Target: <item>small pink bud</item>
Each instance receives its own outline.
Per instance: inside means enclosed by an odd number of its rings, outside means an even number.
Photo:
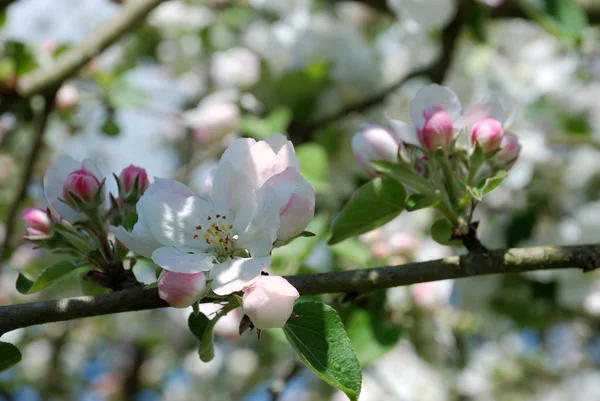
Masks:
[[[506,131],[501,141],[500,145],[500,149],[494,156],[494,162],[500,165],[507,170],[511,168],[514,163],[517,159],[519,155],[521,148],[517,135],[511,132]]]
[[[480,146],[485,153],[499,149],[504,133],[501,123],[494,119],[488,118],[479,121],[473,126],[471,134],[471,142]]]
[[[56,107],[60,110],[68,110],[74,108],[77,104],[79,100],[79,93],[77,87],[71,84],[65,84],[61,86],[56,95]]]
[[[23,211],[21,215],[26,224],[26,236],[34,236],[49,235],[51,231],[51,221],[46,211],[42,209],[36,208],[28,208]]]
[[[279,276],[262,276],[249,287],[244,290],[242,305],[243,311],[250,319],[257,329],[278,328],[284,326],[292,313],[294,302],[299,296],[298,290],[285,279]]]
[[[137,191],[141,196],[149,186],[149,182],[147,173],[145,169],[132,165],[130,165],[121,171],[120,176],[120,180],[123,185],[124,191],[129,194],[134,190],[134,186],[136,183],[137,178]]]
[[[417,306],[425,310],[433,311],[442,307],[448,304],[453,290],[453,280],[443,280],[442,281],[426,282],[416,284],[410,287],[410,293],[413,300]]]
[[[63,185],[63,198],[70,202],[74,202],[71,198],[70,192],[76,195],[84,201],[91,202],[98,191],[101,184],[99,179],[89,170],[82,168],[83,169],[76,170],[70,173]]]
[[[373,177],[377,174],[375,169],[370,164],[371,161],[387,161],[394,162],[398,161],[398,154],[400,150],[400,143],[392,132],[384,127],[377,125],[366,125],[362,127],[361,131],[355,134],[352,140],[352,147],[356,161],[360,164],[364,171]]]
[[[452,141],[454,134],[454,128],[451,116],[446,110],[438,106],[432,106],[422,111],[422,114],[425,120],[424,124],[417,132],[418,138],[422,146],[426,149],[430,151],[440,147],[447,148]]]
[[[167,302],[171,306],[177,308],[185,308],[190,306],[195,302],[199,300],[206,294],[208,289],[206,281],[206,276],[204,272],[194,273],[195,274],[177,273],[164,270],[160,274],[158,281],[158,287],[159,297]]]

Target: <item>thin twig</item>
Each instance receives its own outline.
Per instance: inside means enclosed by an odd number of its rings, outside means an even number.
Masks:
[[[40,68],[20,78],[17,84],[16,92],[23,97],[28,97],[44,91],[61,83],[71,76],[92,59],[115,42],[126,33],[135,27],[156,7],[165,0],[128,0],[115,16],[105,23],[95,32],[77,46],[64,53],[48,68]]]
[[[520,248],[492,250],[484,253],[473,252],[463,256],[454,256],[437,260],[399,265],[339,272],[286,276],[290,283],[295,286],[302,295],[312,295],[330,293],[345,293],[352,292],[363,294],[382,289],[424,282],[496,274],[520,273],[537,270],[550,270],[570,268],[578,268],[584,271],[591,271],[600,265],[600,244],[577,246]],[[65,321],[101,315],[160,308],[168,306],[158,295],[158,290],[155,288],[146,290],[140,289],[125,290],[97,296],[91,296],[4,306],[0,306],[0,334],[24,327],[58,321]],[[213,299],[205,298],[202,302],[213,302]]]
[[[33,126],[33,131],[32,146],[23,171],[18,183],[18,188],[14,199],[8,208],[5,223],[5,236],[3,241],[0,245],[0,263],[7,259],[15,227],[18,220],[19,211],[22,201],[25,199],[29,182],[33,173],[36,161],[42,148],[48,118],[54,107],[56,90],[44,96],[44,104],[42,109],[38,114]]]

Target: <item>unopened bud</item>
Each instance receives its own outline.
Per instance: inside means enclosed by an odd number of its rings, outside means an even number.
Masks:
[[[471,134],[471,142],[480,146],[485,153],[493,151],[499,148],[504,134],[504,131],[500,122],[494,119],[489,118],[478,121],[473,127]]]
[[[158,280],[158,290],[160,298],[164,300],[171,306],[177,308],[185,308],[190,306],[194,303],[202,298],[207,292],[206,276],[204,272],[194,273],[195,274],[177,273],[163,270]]]
[[[89,203],[93,201],[101,185],[100,180],[89,170],[82,168],[83,169],[76,170],[70,173],[63,185],[63,198],[70,203],[75,205],[78,203],[72,198],[71,194],[75,195],[82,200]]]
[[[262,329],[283,327],[292,314],[294,302],[299,296],[298,290],[285,279],[279,276],[266,276],[262,275],[254,284],[244,290],[242,305],[243,311],[249,317],[253,324],[258,329]]]
[[[506,131],[503,136],[500,145],[500,149],[494,156],[494,162],[498,165],[507,170],[511,168],[516,161],[519,155],[521,148],[517,135],[511,132]]]
[[[77,87],[71,84],[63,84],[60,88],[56,94],[56,105],[57,109],[62,110],[69,110],[75,107],[79,100],[79,93]]]
[[[51,231],[51,220],[46,211],[42,209],[36,208],[28,208],[23,211],[21,215],[26,224],[26,237],[32,237],[49,235]]]
[[[361,131],[355,134],[352,140],[352,147],[356,161],[360,164],[364,171],[373,176],[377,174],[375,169],[370,164],[371,161],[387,161],[394,162],[398,161],[398,155],[400,148],[399,142],[393,133],[384,127],[377,125],[366,125],[362,127]]]
[[[130,165],[122,170],[119,176],[120,181],[126,194],[131,194],[135,190],[140,197],[150,185],[147,173],[145,169],[132,165]]]
[[[449,113],[441,107],[437,106],[433,106],[421,111],[425,121],[422,127],[418,128],[417,133],[419,141],[424,148],[431,151],[440,147],[447,148],[452,141],[454,134],[454,128],[452,119]]]

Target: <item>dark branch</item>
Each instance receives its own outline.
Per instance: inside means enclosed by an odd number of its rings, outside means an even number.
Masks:
[[[44,97],[44,104],[33,125],[32,145],[21,176],[19,179],[17,191],[13,201],[9,206],[7,211],[5,223],[5,237],[0,247],[0,263],[7,259],[13,235],[18,219],[21,204],[26,197],[28,185],[34,170],[35,163],[42,148],[48,118],[54,107],[56,90],[54,90]]]
[[[60,84],[75,73],[92,59],[119,39],[126,33],[137,26],[152,10],[165,0],[138,0],[134,1],[127,1],[119,12],[111,19],[104,24],[94,33],[76,47],[66,52],[55,61],[53,65],[48,68],[41,68],[22,77],[18,80],[16,91],[22,97],[28,97],[45,91]]]
[[[365,294],[376,290],[424,282],[494,274],[520,273],[529,271],[574,268],[590,271],[600,265],[600,244],[566,247],[541,247],[492,250],[485,253],[471,253],[464,256],[455,256],[438,260],[402,265],[338,272],[290,276],[286,277],[299,291],[303,295],[311,295],[329,293],[349,293]],[[157,289],[132,289],[91,297],[83,297],[5,306],[0,307],[0,334],[19,328],[52,322],[70,320],[101,315],[166,307],[168,305],[158,297]],[[210,298],[204,302],[212,302]]]

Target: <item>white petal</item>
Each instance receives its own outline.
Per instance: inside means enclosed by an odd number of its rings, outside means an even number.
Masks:
[[[405,123],[401,121],[388,118],[389,123],[395,133],[400,141],[406,144],[421,146],[417,136],[416,129],[414,125]]]
[[[152,256],[153,251],[160,247],[164,246],[159,243],[151,236],[149,232],[145,232],[141,229],[142,225],[141,226],[138,221],[134,227],[133,231],[129,232],[122,226],[117,227],[113,226],[110,226],[110,230],[120,242],[121,242],[130,250],[134,253],[149,258]]]
[[[97,178],[100,183],[104,178],[104,176],[101,171],[91,159],[84,159],[81,164],[81,165],[80,169],[82,167],[88,170],[94,174]]]
[[[423,127],[425,120],[422,113],[425,109],[435,106],[441,107],[449,113],[453,120],[457,119],[461,109],[461,105],[457,95],[448,88],[435,84],[430,84],[421,88],[410,102],[410,114],[415,126],[419,128]]]
[[[210,279],[213,280],[211,286],[216,295],[226,295],[240,291],[249,286],[261,277],[261,271],[269,266],[271,261],[271,257],[261,257],[259,258],[250,258],[244,259],[240,258],[232,259],[220,264],[215,265],[210,272]]]
[[[207,271],[214,267],[215,255],[204,253],[190,253],[185,249],[180,249],[173,247],[163,247],[155,250],[152,254],[152,260],[161,267],[166,270],[177,273],[198,273],[202,271]]]
[[[280,200],[275,190],[269,186],[265,185],[257,194],[257,200],[258,200],[256,212],[245,230],[236,232],[239,236],[236,245],[249,251],[252,256],[257,257],[267,256],[271,251],[276,238],[280,223],[279,213],[280,211]]]
[[[69,156],[61,155],[52,166],[48,168],[43,181],[45,196],[52,209],[60,216],[66,220],[72,222],[85,219],[85,215],[74,210],[59,199],[62,198],[63,185],[70,173],[81,168],[81,164]]]
[[[194,195],[193,191],[183,184],[177,181],[170,179],[166,179],[158,177],[154,177],[154,181],[148,188],[145,193],[151,195],[157,192],[164,191],[168,191],[174,194],[178,194],[184,197],[189,197]]]
[[[277,156],[278,162],[283,164],[289,167],[293,167],[297,170],[299,170],[299,163],[296,156],[294,148],[293,143],[287,139],[284,135],[277,133],[272,135],[265,139],[265,142],[270,145],[273,150]]]
[[[209,226],[207,218],[211,212],[211,206],[209,202],[201,198],[193,196],[186,197],[183,194],[164,189],[157,190],[145,193],[137,204],[138,216],[145,221],[153,237],[163,245],[180,246],[186,246],[200,250],[207,249],[202,230]]]
[[[475,123],[483,119],[490,118],[503,122],[504,118],[504,112],[497,96],[493,94],[470,106],[456,122],[455,126],[460,129],[465,129],[470,130]]]

